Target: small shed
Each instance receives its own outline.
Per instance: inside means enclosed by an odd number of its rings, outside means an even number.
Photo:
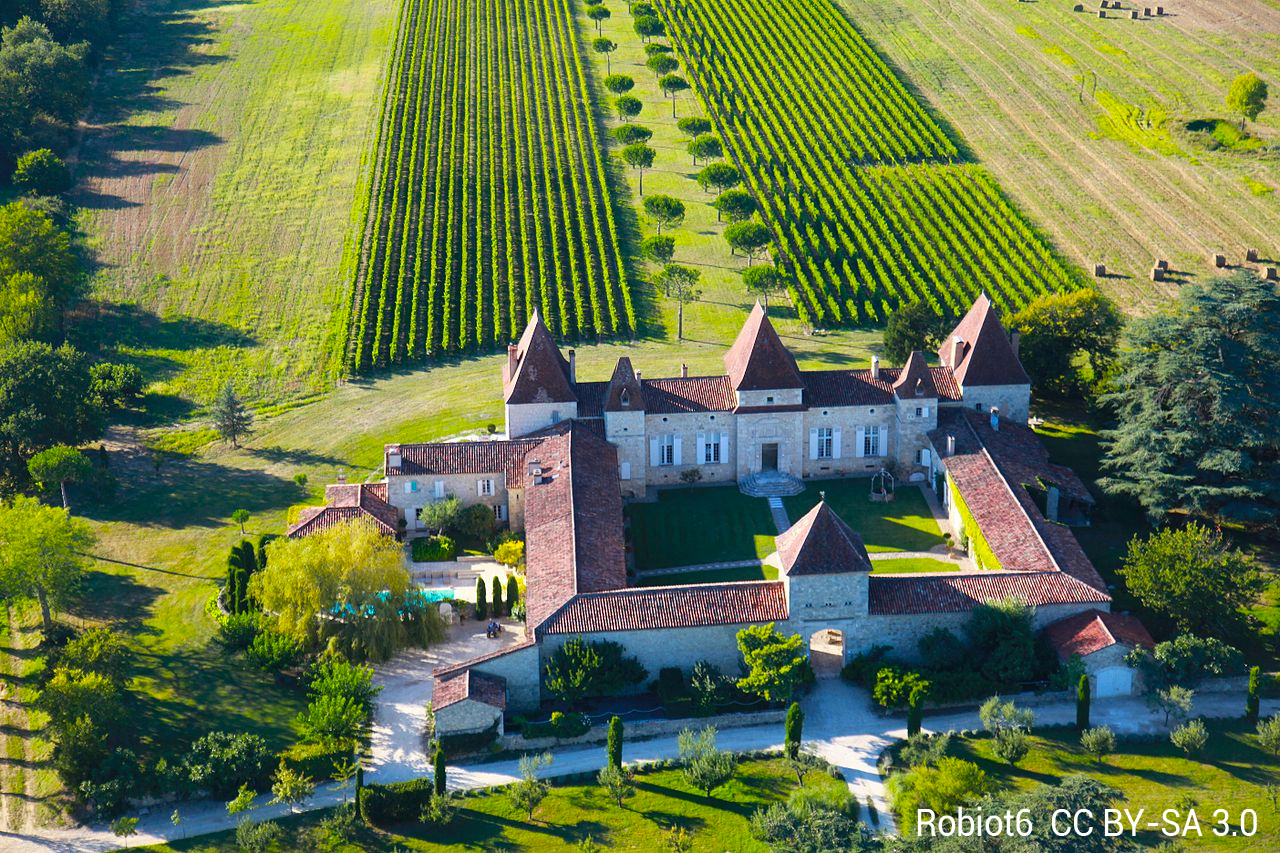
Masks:
[[[1091,681],[1092,695],[1096,698],[1133,695],[1140,686],[1134,670],[1125,663],[1124,657],[1137,646],[1154,647],[1154,641],[1141,621],[1132,615],[1107,612],[1093,609],[1054,622],[1045,628],[1046,637],[1063,664],[1074,655],[1080,655]]]
[[[503,714],[507,706],[506,682],[503,678],[467,669],[436,676],[433,685],[431,705],[435,720],[435,732],[437,736],[482,733],[496,724],[499,736],[503,734]]]

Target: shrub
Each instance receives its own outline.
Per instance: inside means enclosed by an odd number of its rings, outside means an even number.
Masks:
[[[1110,727],[1106,725],[1087,729],[1081,734],[1080,741],[1082,749],[1094,758],[1099,765],[1105,757],[1115,751],[1117,743],[1116,736]]]
[[[874,645],[868,651],[860,653],[853,658],[842,668],[841,673],[842,678],[852,683],[869,688],[874,684],[877,675],[891,647],[886,645]]]
[[[297,664],[302,656],[302,644],[298,639],[271,629],[266,629],[257,634],[248,648],[248,659],[256,667],[267,671],[287,669]]]
[[[950,747],[952,732],[947,732],[940,734],[920,734],[909,737],[900,748],[898,758],[909,770],[917,767],[933,765],[946,755]]]
[[[918,646],[924,666],[929,669],[947,671],[961,667],[967,661],[968,653],[964,645],[956,635],[946,628],[939,627],[932,630],[920,639]]]
[[[311,667],[307,674],[309,681],[308,692],[311,697],[333,696],[351,699],[367,714],[371,713],[374,699],[382,688],[373,684],[373,669],[366,665],[354,664],[337,655],[325,655]]]
[[[615,695],[636,684],[642,683],[648,673],[636,657],[627,657],[622,644],[607,640],[588,642],[579,637],[572,637],[552,653],[544,671],[544,685],[552,696],[571,705],[587,697]]]
[[[495,560],[501,564],[510,568],[515,568],[524,564],[525,552],[525,542],[518,539],[512,539],[499,544],[494,553]]]
[[[184,762],[192,787],[206,789],[213,797],[225,799],[234,795],[242,785],[247,784],[255,788],[267,778],[272,758],[264,740],[258,735],[246,733],[237,734],[215,731],[201,737],[192,746]]]
[[[220,622],[218,630],[218,639],[227,651],[232,652],[245,650],[249,649],[258,635],[259,629],[258,615],[254,613],[239,613],[229,615]]]
[[[1260,747],[1271,755],[1280,757],[1280,713],[1258,722],[1256,730]]]
[[[412,558],[415,562],[443,562],[455,559],[457,552],[456,542],[448,536],[442,534],[433,536],[416,538],[411,542]]]
[[[1026,757],[1030,750],[1029,740],[1025,732],[1017,728],[1009,728],[998,731],[993,738],[992,749],[994,755],[1012,766]]]
[[[1189,755],[1198,754],[1206,745],[1209,737],[1207,728],[1202,720],[1194,719],[1185,724],[1174,729],[1170,735],[1171,743]]]
[[[418,820],[424,808],[429,802],[433,791],[432,781],[428,778],[419,778],[408,781],[384,785],[366,785],[361,790],[358,804],[361,817],[368,823],[377,826],[393,825]]]
[[[931,809],[937,814],[954,813],[957,808],[979,798],[990,790],[990,783],[986,774],[976,764],[953,757],[941,757],[935,766],[919,766],[907,773],[895,775],[889,780],[889,788],[893,795],[893,803],[902,827],[907,830],[913,830],[918,809]]]
[[[877,673],[872,692],[873,698],[881,707],[899,709],[906,707],[913,691],[919,688],[928,689],[929,684],[919,673],[901,670],[898,666],[881,667]]]
[[[338,765],[352,760],[356,742],[349,740],[332,740],[327,742],[317,743],[298,743],[279,753],[279,758],[289,769],[302,775],[317,780],[333,780]]]
[[[71,173],[63,161],[51,149],[43,148],[27,152],[19,157],[12,178],[14,186],[21,190],[38,195],[59,195],[68,191],[72,185]]]
[[[550,737],[561,739],[567,739],[581,736],[591,729],[591,719],[584,714],[576,713],[566,714],[558,711],[552,713],[549,721],[539,722],[527,722],[523,727],[522,736],[527,739]]]
[[[348,696],[330,695],[318,695],[313,698],[306,711],[298,715],[297,722],[304,739],[318,743],[355,740],[363,734],[368,715],[358,702]]]

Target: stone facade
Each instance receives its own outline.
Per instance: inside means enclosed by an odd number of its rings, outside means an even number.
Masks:
[[[467,474],[442,474],[423,476],[391,476],[387,478],[388,502],[400,510],[405,521],[405,530],[410,536],[426,527],[418,522],[419,511],[428,504],[455,496],[463,505],[484,504],[492,509],[499,523],[510,523],[514,530],[523,528],[523,514],[522,489],[509,489],[505,473],[499,470],[491,473]]]
[[[506,430],[509,437],[522,436],[554,425],[564,420],[578,417],[577,402],[568,402],[537,402],[518,404],[506,404],[505,409]]]
[[[963,398],[961,405],[983,412],[988,412],[993,408],[998,408],[1001,417],[1016,423],[1026,423],[1029,417],[1029,406],[1030,402],[1029,385],[994,385],[992,386],[975,386],[962,388]]]
[[[642,692],[648,688],[648,682],[657,678],[660,670],[667,667],[679,667],[687,672],[697,661],[706,660],[719,668],[723,674],[737,676],[741,659],[737,646],[736,634],[746,625],[733,624],[701,627],[588,633],[580,635],[587,641],[609,640],[621,644],[628,655],[636,657],[649,673],[645,684],[637,685],[636,692]],[[548,635],[541,640],[541,661],[544,665],[553,653],[568,639],[569,635]]]
[[[434,712],[436,731],[453,735],[460,735],[484,732],[497,723],[499,736],[503,734],[503,712],[497,708],[479,701],[467,699],[449,705]]]

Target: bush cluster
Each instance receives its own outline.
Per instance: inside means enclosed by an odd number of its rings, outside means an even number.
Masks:
[[[375,826],[384,826],[417,821],[424,808],[430,801],[433,789],[432,782],[429,778],[420,778],[404,782],[382,785],[366,785],[360,791],[358,807],[362,819]]]

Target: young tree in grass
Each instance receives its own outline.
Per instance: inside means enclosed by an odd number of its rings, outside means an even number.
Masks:
[[[592,47],[593,51],[606,57],[606,74],[611,74],[611,54],[616,51],[618,47],[617,43],[606,37],[598,37],[592,40]]]
[[[213,404],[210,414],[214,428],[223,439],[231,442],[233,447],[238,447],[238,441],[252,431],[253,414],[247,410],[229,381],[222,388]]]
[[[664,265],[672,260],[674,253],[675,238],[663,235],[657,235],[644,238],[641,243],[640,250],[643,257],[655,263]]]
[[[1117,744],[1115,734],[1110,727],[1105,725],[1084,730],[1081,734],[1080,741],[1082,750],[1093,757],[1096,763],[1101,764],[1104,758],[1114,752]]]
[[[714,790],[732,779],[736,771],[736,759],[732,754],[716,749],[716,729],[709,725],[698,733],[686,728],[678,736],[679,756],[684,763],[683,774],[686,782],[692,787],[703,792],[709,799]]]
[[[129,848],[129,839],[138,834],[137,827],[140,819],[136,817],[126,817],[122,816],[113,821],[110,826],[112,833],[117,837],[122,839],[126,848]]]
[[[239,526],[241,534],[245,535],[245,526],[251,516],[250,512],[246,509],[236,509],[231,515],[231,521]]]
[[[670,98],[672,102],[672,117],[676,119],[677,111],[677,97],[680,93],[689,89],[690,87],[688,83],[682,76],[673,73],[664,75],[659,80],[659,85],[665,96]]]
[[[636,33],[641,37],[643,42],[647,44],[651,38],[662,37],[665,33],[665,29],[661,20],[657,17],[653,15],[642,15],[635,18],[633,23],[633,27]]]
[[[1231,111],[1241,115],[1241,130],[1245,130],[1246,120],[1256,120],[1257,116],[1265,109],[1268,95],[1268,88],[1265,82],[1253,72],[1239,74],[1233,81],[1225,98],[1226,105]]]
[[[616,715],[611,717],[608,729],[607,749],[608,765],[620,769],[622,765],[622,756],[624,733],[623,721]]]
[[[799,752],[803,733],[804,714],[798,702],[793,702],[788,709],[785,721],[785,751],[787,756],[793,758]]]
[[[737,185],[741,179],[739,171],[732,165],[722,162],[716,162],[705,166],[695,177],[700,186],[707,192],[722,192]]]
[[[90,372],[83,356],[69,346],[54,348],[44,342],[18,341],[0,345],[0,493],[11,493],[26,486],[29,478],[27,460],[36,453],[56,445],[78,446],[101,434],[103,412],[93,400]],[[4,244],[0,242],[0,282],[4,282]],[[0,315],[9,306],[0,304]],[[5,235],[0,228],[0,240]]]
[[[315,794],[315,784],[311,779],[300,772],[288,767],[283,758],[273,778],[272,791],[273,797],[271,804],[285,804],[292,810]]]
[[[747,256],[749,267],[757,255],[761,253],[772,241],[772,235],[769,229],[761,223],[753,221],[744,221],[731,224],[725,229],[724,236],[734,254],[741,252]]]
[[[723,156],[723,149],[720,139],[716,136],[709,134],[703,134],[691,140],[687,147],[688,152],[692,156],[694,165],[698,165],[699,160],[707,161]]]
[[[787,767],[796,777],[798,786],[803,787],[805,778],[808,774],[821,769],[825,766],[825,762],[817,756],[803,750],[798,750],[794,755],[786,758]]]
[[[475,596],[475,619],[482,620],[486,618],[488,613],[487,598],[487,590],[482,576],[476,579]]]
[[[614,106],[618,113],[620,119],[625,122],[629,122],[633,118],[640,114],[644,104],[636,97],[629,95],[624,95],[614,100]]]
[[[785,286],[780,273],[776,267],[770,264],[765,264],[757,266],[750,266],[742,271],[743,282],[748,292],[763,300],[764,308],[768,308],[770,294],[783,290]]]
[[[1280,714],[1276,714],[1259,722],[1256,727],[1256,732],[1259,745],[1266,752],[1274,756],[1280,757]]]
[[[586,11],[587,17],[595,23],[597,28],[597,35],[601,35],[601,26],[603,21],[611,18],[611,13],[608,8],[601,4],[594,4],[587,6]]]
[[[624,124],[614,128],[611,132],[615,140],[625,146],[638,143],[646,143],[653,137],[653,132],[649,128],[635,124]]]
[[[433,789],[435,796],[440,797],[444,796],[447,791],[447,769],[445,755],[441,747],[438,744],[433,755]]]
[[[679,341],[683,341],[683,313],[685,305],[700,298],[701,292],[697,285],[702,274],[697,269],[679,264],[667,263],[655,278],[667,297],[678,302],[678,319],[677,328]]]
[[[605,791],[611,800],[615,801],[620,809],[625,799],[635,795],[635,785],[631,773],[622,768],[610,764],[599,771],[597,778],[598,783]]]
[[[1188,755],[1197,755],[1202,751],[1208,742],[1209,734],[1204,722],[1200,719],[1194,719],[1174,729],[1170,735],[1170,742]]]
[[[758,207],[754,199],[749,192],[743,189],[730,189],[720,194],[713,204],[717,211],[718,222],[723,218],[727,218],[731,222],[737,222],[747,220],[757,211]]]
[[[519,587],[517,579],[514,574],[508,577],[506,586],[505,615],[511,616],[515,607],[519,600]]]
[[[92,475],[92,462],[78,449],[64,445],[57,445],[39,452],[28,461],[28,470],[33,480],[43,485],[55,483],[59,485],[63,509],[70,511],[67,483],[84,482]]]
[[[604,84],[605,88],[615,95],[620,96],[627,94],[633,89],[635,84],[634,80],[631,76],[623,74],[609,74],[605,79]]]
[[[1026,733],[1020,729],[1006,729],[997,733],[993,738],[992,747],[993,754],[1013,767],[1030,752],[1030,744]]]
[[[704,117],[690,116],[680,119],[677,123],[677,129],[684,135],[694,138],[710,132],[712,128],[711,121]]]
[[[530,755],[523,755],[519,762],[521,779],[509,788],[509,798],[515,807],[526,814],[528,820],[532,822],[534,812],[547,795],[549,788],[546,782],[537,777],[538,772],[550,765],[553,757],[549,752],[538,756]]]
[[[1256,724],[1259,718],[1260,708],[1261,670],[1257,665],[1250,668],[1248,679],[1248,690],[1246,704],[1246,716],[1250,723]]]
[[[737,642],[747,674],[737,682],[738,688],[770,702],[788,701],[809,673],[807,656],[802,637],[798,633],[787,637],[776,630],[773,623],[746,627],[737,633]]]
[[[503,593],[503,584],[495,574],[491,581],[491,613],[495,619],[504,615]]]
[[[645,170],[652,167],[656,154],[655,150],[646,144],[637,142],[623,148],[620,155],[625,164],[637,170],[639,177],[639,194],[643,197],[643,177]]]
[[[61,508],[48,507],[33,499],[18,494],[9,504],[0,503],[0,599],[29,597],[37,600],[41,613],[43,631],[47,637],[53,628],[52,611],[67,604],[78,590],[86,567],[86,555],[95,540],[87,525]]]
[[[674,227],[679,225],[684,221],[686,210],[685,205],[679,199],[666,195],[654,195],[645,199],[643,203],[644,213],[655,222],[659,235],[664,227]]]
[[[1157,690],[1148,696],[1148,702],[1152,708],[1164,714],[1164,725],[1168,726],[1171,718],[1185,719],[1191,710],[1194,698],[1194,690],[1178,685],[1173,685],[1169,687]]]
[[[1145,540],[1134,539],[1130,541],[1121,574],[1129,591],[1146,606],[1175,623],[1180,631],[1205,636],[1229,636],[1244,624],[1240,610],[1251,605],[1263,588],[1263,580],[1251,556],[1226,544],[1219,533],[1193,522],[1179,529],[1169,528],[1157,531]]]
[[[647,68],[655,74],[655,80],[659,79],[664,75],[674,72],[679,66],[679,62],[669,53],[656,53],[648,58],[645,63]]]
[[[1079,732],[1089,728],[1090,720],[1091,685],[1088,674],[1081,674],[1077,687],[1076,725]]]

